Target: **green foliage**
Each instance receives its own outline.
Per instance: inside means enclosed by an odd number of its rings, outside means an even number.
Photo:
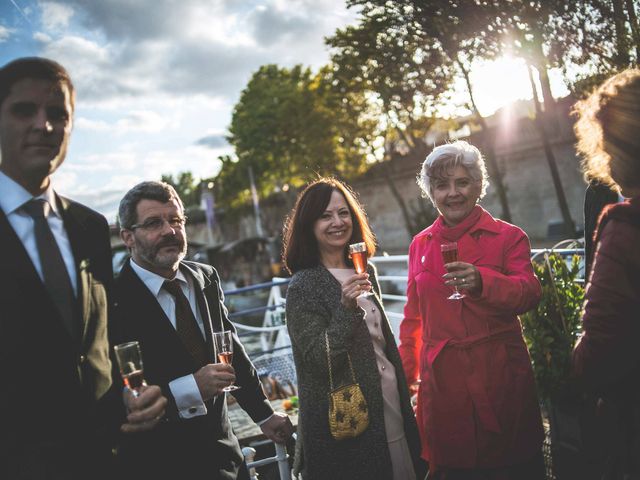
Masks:
[[[235,149],[235,156],[220,157],[222,168],[216,180],[216,199],[227,206],[236,207],[249,201],[251,194],[249,189],[248,170],[252,168],[259,197],[268,196],[286,184],[297,187],[320,175],[338,175],[348,177],[363,171],[365,160],[364,150],[353,140],[360,137],[361,124],[349,118],[342,103],[342,96],[337,96],[327,68],[315,74],[299,65],[290,69],[266,64],[256,71],[242,93],[234,109],[228,139]]]
[[[182,200],[185,208],[200,205],[200,197],[199,182],[195,180],[192,173],[188,171],[177,174],[179,175],[175,178],[170,174],[163,174],[161,178],[162,181],[172,185]]]
[[[544,403],[563,397],[567,392],[571,376],[571,362],[572,350],[581,328],[581,314],[584,295],[583,286],[575,281],[580,271],[580,258],[576,256],[569,262],[557,254],[545,255],[539,263],[534,263],[534,270],[542,285],[542,298],[537,308],[521,316],[524,335],[530,353],[539,394]]]
[[[399,143],[408,149],[423,148],[422,140],[434,123],[437,110],[450,90],[452,81],[451,64],[436,41],[425,36],[413,19],[410,11],[394,2],[386,2],[382,8],[367,2],[353,2],[352,6],[362,6],[358,24],[339,30],[331,37],[326,40],[331,49],[335,80],[343,92],[362,92],[369,100],[369,109],[355,112],[362,116],[371,115],[377,108],[378,120],[376,136],[383,137],[387,145]]]
[[[590,93],[592,89],[613,74],[630,67],[637,66],[640,59],[640,29],[637,16],[638,0],[582,0],[578,2],[566,2],[572,5],[563,17],[562,29],[564,38],[572,40],[573,48],[566,50],[562,65],[569,88],[576,97],[583,97]]]

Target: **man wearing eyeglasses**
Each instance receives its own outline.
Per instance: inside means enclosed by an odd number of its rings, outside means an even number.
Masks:
[[[229,321],[217,272],[212,266],[184,260],[187,244],[183,203],[172,186],[162,182],[143,182],[132,188],[121,200],[119,210],[121,237],[131,255],[116,280],[116,308],[114,333],[118,342],[138,339],[142,352],[145,378],[152,383],[160,385],[168,399],[167,421],[145,438],[130,438],[119,448],[124,471],[136,479],[141,470],[167,478],[198,478],[204,473],[210,478],[232,480],[249,478],[241,451],[228,419],[225,394],[222,389],[234,383],[241,387],[232,395],[271,440],[284,444],[293,429],[286,415],[276,414],[265,396],[255,370],[238,339],[233,324]],[[214,331],[233,331],[234,353],[231,366],[216,362],[212,339]]]
[[[108,292],[112,279],[108,225],[104,217],[84,206],[57,194],[52,187],[51,176],[64,161],[71,133],[75,96],[73,84],[66,70],[56,62],[41,58],[21,58],[4,65],[0,70],[0,374],[2,384],[0,391],[0,479],[71,480],[109,478],[113,440],[125,413],[120,397],[122,385],[118,375],[113,378],[107,334]],[[131,413],[122,428],[125,433],[153,428],[162,415],[166,401],[157,386],[144,388],[140,397],[124,396]]]

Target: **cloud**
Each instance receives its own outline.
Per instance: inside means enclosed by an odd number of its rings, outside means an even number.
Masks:
[[[78,24],[93,33],[82,40],[76,36],[54,37],[43,45],[44,53],[53,56],[69,67],[84,98],[99,101],[164,93],[178,97],[198,94],[229,99],[235,102],[239,91],[262,64],[275,63],[290,66],[296,63],[305,63],[317,67],[328,60],[322,37],[333,33],[336,21],[345,22],[345,8],[342,0],[293,0],[286,2],[279,0],[267,0],[257,7],[254,2],[229,0],[191,0],[187,2],[176,2],[169,0],[104,0],[96,3],[83,0],[66,0],[65,6]]]
[[[74,11],[72,7],[60,3],[47,1],[40,2],[42,18],[42,24],[45,29],[48,30],[62,29],[68,27],[70,20],[74,13]]]
[[[258,44],[262,46],[268,46],[273,45],[288,39],[296,39],[299,41],[301,36],[305,36],[305,34],[316,29],[312,18],[306,17],[299,13],[291,13],[294,9],[287,8],[285,11],[279,9],[274,5],[267,6],[262,5],[253,11],[249,18],[252,25],[255,38]]]
[[[74,120],[74,130],[81,130],[99,132],[105,132],[111,129],[112,125],[107,122],[103,120],[96,120],[84,117],[77,116]]]
[[[212,134],[201,138],[196,141],[196,145],[212,148],[217,149],[215,148],[220,148],[229,147],[229,144],[226,139],[225,134]]]
[[[0,43],[7,41],[11,35],[12,31],[12,30],[7,27],[0,25]]]
[[[127,116],[116,123],[116,129],[119,131],[126,131],[127,133],[131,133],[139,131],[144,132],[158,132],[163,130],[169,123],[170,119],[154,111],[147,110],[145,111],[130,111]]]

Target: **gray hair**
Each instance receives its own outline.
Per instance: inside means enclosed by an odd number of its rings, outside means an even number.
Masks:
[[[137,205],[142,200],[154,200],[159,202],[166,203],[175,199],[183,212],[184,208],[182,201],[173,187],[169,183],[154,181],[146,181],[138,184],[129,190],[124,196],[120,202],[118,215],[121,228],[128,229],[137,222]]]
[[[417,177],[417,182],[422,192],[423,197],[428,197],[435,204],[433,196],[433,183],[434,179],[439,178],[446,174],[445,172],[458,166],[462,166],[466,168],[469,174],[474,181],[482,183],[481,193],[479,198],[483,198],[486,193],[487,186],[489,185],[487,172],[481,152],[474,146],[465,141],[459,140],[452,143],[442,145],[435,147],[431,153],[427,156],[422,165],[420,173]]]

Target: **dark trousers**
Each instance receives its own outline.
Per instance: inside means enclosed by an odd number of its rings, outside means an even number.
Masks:
[[[428,473],[427,480],[545,480],[546,476],[544,460],[542,451],[531,459],[518,464],[504,467],[490,468],[466,469],[461,469],[442,467]]]

